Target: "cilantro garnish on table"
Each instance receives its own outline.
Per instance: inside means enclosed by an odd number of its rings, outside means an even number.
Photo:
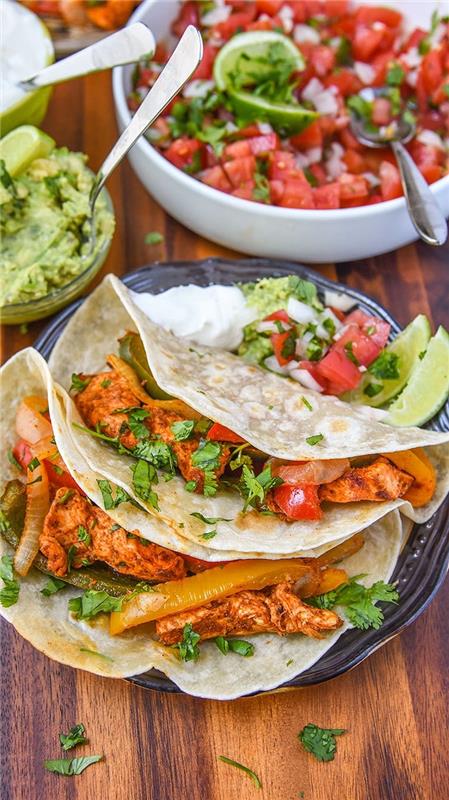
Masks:
[[[67,734],[60,733],[59,738],[62,749],[66,751],[74,747],[79,744],[84,744],[88,742],[88,740],[85,736],[85,728],[83,724],[79,723],[71,728]]]
[[[330,729],[322,728],[310,722],[302,729],[298,735],[300,741],[304,748],[314,756],[318,761],[326,762],[334,760],[336,750],[337,746],[336,737],[348,732],[344,729]]]

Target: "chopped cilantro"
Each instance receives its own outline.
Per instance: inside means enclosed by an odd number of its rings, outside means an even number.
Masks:
[[[71,545],[68,550],[67,553],[67,573],[70,573],[72,566],[74,560],[77,555],[77,548],[75,545]]]
[[[262,784],[260,779],[254,771],[238,762],[227,757],[219,754],[218,758],[223,762],[227,764],[243,771],[253,782],[258,789],[262,789]]]
[[[89,589],[80,596],[69,600],[68,605],[69,609],[78,620],[91,619],[100,613],[109,613],[113,611],[120,611],[123,603],[124,597],[113,597],[106,592]]]
[[[361,365],[360,364],[359,360],[358,360],[353,351],[353,341],[349,341],[345,343],[344,348],[347,358],[353,363],[357,366]]]
[[[201,538],[206,541],[209,540],[213,538],[217,535],[217,530],[210,530],[201,535]]]
[[[218,522],[223,521],[227,522],[232,520],[230,518],[214,517],[205,517],[202,513],[198,512],[193,512],[189,515],[201,520],[206,524],[214,525]]]
[[[54,594],[60,590],[68,586],[65,581],[59,579],[54,576],[50,576],[48,580],[43,588],[41,592],[46,598]]]
[[[198,660],[200,653],[198,643],[201,637],[193,629],[191,624],[187,623],[184,627],[182,641],[177,644],[176,646],[180,660],[185,662]]]
[[[88,740],[85,736],[85,729],[84,724],[80,723],[73,727],[72,727],[66,735],[62,733],[59,735],[59,739],[62,749],[66,751],[74,747],[79,744],[84,744],[88,742]]]
[[[368,589],[356,581],[362,576],[356,576],[330,592],[307,599],[307,603],[316,607],[330,609],[338,605],[345,607],[345,612],[349,621],[354,627],[364,630],[371,628],[377,629],[382,625],[384,618],[382,611],[374,604],[378,601],[397,603],[399,599],[399,595],[394,585],[379,580]]]
[[[383,351],[368,368],[369,372],[379,379],[396,379],[400,377],[398,366],[399,362],[399,356],[394,353]]]
[[[306,443],[310,445],[310,446],[314,446],[323,440],[324,436],[321,432],[317,434],[310,437],[306,438]]]
[[[164,235],[157,231],[153,231],[146,234],[144,238],[144,243],[147,245],[156,245],[164,242]]]
[[[156,469],[159,469],[168,474],[173,475],[177,464],[176,457],[171,447],[166,443],[161,440],[155,439],[141,441],[133,448],[131,452],[135,457],[146,461]]]
[[[4,585],[0,591],[0,603],[5,609],[13,605],[17,602],[19,596],[20,588],[18,581],[14,578],[13,559],[11,555],[3,555],[0,560],[0,578]],[[5,524],[2,520],[3,531],[5,528]]]
[[[15,457],[11,448],[7,452],[7,457],[10,464],[15,467],[22,472],[22,468],[20,464]]]
[[[82,392],[90,383],[90,378],[85,379],[81,379],[79,375],[75,373],[73,373],[71,378],[71,382],[70,391]]]
[[[405,71],[399,63],[395,62],[389,65],[390,66],[387,72],[386,77],[386,81],[388,85],[393,86],[400,86],[403,82],[405,78]]]
[[[197,482],[195,480],[191,480],[186,482],[184,487],[186,491],[190,492],[194,492],[196,490],[197,486]]]
[[[321,728],[313,723],[309,723],[299,732],[298,736],[304,748],[313,755],[318,761],[326,762],[334,760],[336,749],[336,737],[346,733],[346,729],[329,729]]]
[[[152,490],[152,485],[158,482],[157,472],[154,465],[145,460],[139,459],[131,468],[133,475],[133,488],[137,496],[150,504],[154,509],[159,510],[157,494]]]
[[[229,651],[245,657],[251,657],[254,653],[254,645],[248,641],[230,638],[229,639],[222,636],[220,636],[215,639],[215,644],[223,655],[227,655]]]
[[[110,386],[112,381],[109,379],[105,379],[100,383],[101,388],[105,389],[109,387]]]
[[[243,510],[245,513],[249,506],[256,508],[264,505],[266,495],[270,490],[283,483],[282,478],[273,477],[271,471],[271,466],[269,465],[261,472],[256,476],[252,468],[250,468],[245,464],[242,469],[242,473],[239,486],[242,494],[245,499]]]
[[[289,332],[281,348],[281,355],[284,359],[288,359],[295,354],[296,344],[296,333],[294,329]]]
[[[131,499],[127,492],[117,485],[116,488],[115,498],[113,498],[112,491],[112,485],[108,480],[98,479],[97,483],[100,489],[102,496],[105,510],[109,510],[117,507],[124,502],[130,502]]]
[[[91,542],[91,537],[87,530],[83,525],[79,525],[78,527],[78,531],[77,535],[78,541],[82,542],[83,543],[87,546],[89,546]]]
[[[377,396],[383,390],[384,386],[382,383],[369,383],[363,390],[366,395],[371,398]]]
[[[302,402],[309,411],[313,411],[313,408],[311,404],[306,397],[302,396],[301,398]]]
[[[65,505],[68,501],[75,493],[73,489],[68,489],[58,500],[58,504],[63,505]]]
[[[221,445],[217,442],[201,440],[197,450],[194,451],[191,458],[192,465],[202,470],[213,469],[217,469],[219,466],[219,461],[221,453]]]
[[[195,424],[195,420],[185,420],[176,422],[171,425],[171,430],[174,436],[176,441],[183,441],[189,439],[193,431]]]
[[[244,452],[249,445],[246,443],[236,447],[233,451],[232,456],[228,464],[228,465],[233,472],[234,470],[241,468],[245,463],[248,467],[252,467],[252,458]]]

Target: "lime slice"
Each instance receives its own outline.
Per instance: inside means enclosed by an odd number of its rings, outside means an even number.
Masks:
[[[277,45],[277,51],[292,63],[292,71],[301,71],[305,68],[304,58],[291,39],[273,31],[252,31],[235,35],[220,49],[214,64],[214,78],[219,89],[228,93],[236,114],[246,119],[255,119],[272,123],[274,127],[281,128],[287,133],[296,133],[302,130],[319,116],[316,112],[295,104],[282,104],[273,102],[244,89],[237,90],[233,87],[232,74],[237,68],[240,78],[250,77],[259,70],[263,74],[264,66],[258,59],[267,59],[267,65],[270,70],[268,56],[273,45]]]
[[[344,396],[346,400],[376,407],[382,406],[397,395],[406,385],[415,366],[419,361],[419,355],[425,351],[431,337],[431,327],[426,315],[420,314],[401,332],[391,344],[386,347],[386,352],[396,354],[399,358],[398,365],[399,377],[394,379],[379,379],[367,372],[358,388]],[[364,391],[369,384],[383,385],[383,390],[371,398]]]
[[[4,160],[7,171],[13,177],[22,172],[36,159],[45,157],[55,148],[55,142],[52,138],[36,127],[29,125],[23,125],[10,132],[0,140],[0,159]]]
[[[441,325],[435,336],[431,338],[424,357],[416,363],[406,387],[397,399],[390,406],[385,422],[397,426],[403,426],[422,425],[434,416],[444,404],[449,395],[449,334]]]

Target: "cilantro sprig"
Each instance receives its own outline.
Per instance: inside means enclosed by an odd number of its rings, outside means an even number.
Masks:
[[[299,732],[298,737],[305,750],[309,751],[318,761],[326,762],[334,760],[336,749],[337,748],[336,737],[346,733],[346,729],[328,729],[322,728],[310,722]]]
[[[0,603],[3,607],[7,608],[17,603],[20,590],[19,582],[14,578],[13,559],[11,555],[3,555],[0,560],[0,578],[3,582],[3,587],[0,591]],[[2,520],[2,526],[6,526],[4,520]]]
[[[182,640],[176,646],[180,660],[186,662],[193,661],[197,661],[200,655],[200,650],[198,644],[201,638],[199,634],[194,631],[191,624],[189,622],[184,626]]]
[[[74,747],[79,744],[84,744],[88,742],[88,740],[85,735],[85,728],[83,724],[79,723],[71,728],[67,734],[59,733],[59,739],[62,749],[66,751]]]
[[[368,589],[357,581],[365,575],[358,575],[328,593],[308,598],[306,602],[310,605],[320,608],[331,609],[337,606],[343,606],[349,622],[355,627],[364,630],[371,628],[377,629],[382,625],[384,618],[383,611],[374,604],[379,601],[397,603],[399,599],[399,593],[393,584],[377,581]]]
[[[269,465],[261,472],[256,476],[253,469],[244,464],[242,468],[242,473],[239,485],[240,490],[245,500],[243,510],[245,513],[249,507],[258,508],[263,507],[267,494],[270,490],[283,483],[282,479],[277,477],[273,477],[271,471],[271,466]]]

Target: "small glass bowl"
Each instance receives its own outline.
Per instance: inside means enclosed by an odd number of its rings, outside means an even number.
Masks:
[[[94,261],[80,274],[65,285],[54,290],[44,297],[22,303],[10,304],[0,307],[0,323],[7,325],[15,325],[30,322],[47,317],[55,313],[70,303],[80,295],[100,270],[108,254],[111,245],[113,233],[111,237],[105,240]],[[108,210],[114,215],[114,210],[111,198],[107,190],[104,187],[101,194],[104,199]]]

